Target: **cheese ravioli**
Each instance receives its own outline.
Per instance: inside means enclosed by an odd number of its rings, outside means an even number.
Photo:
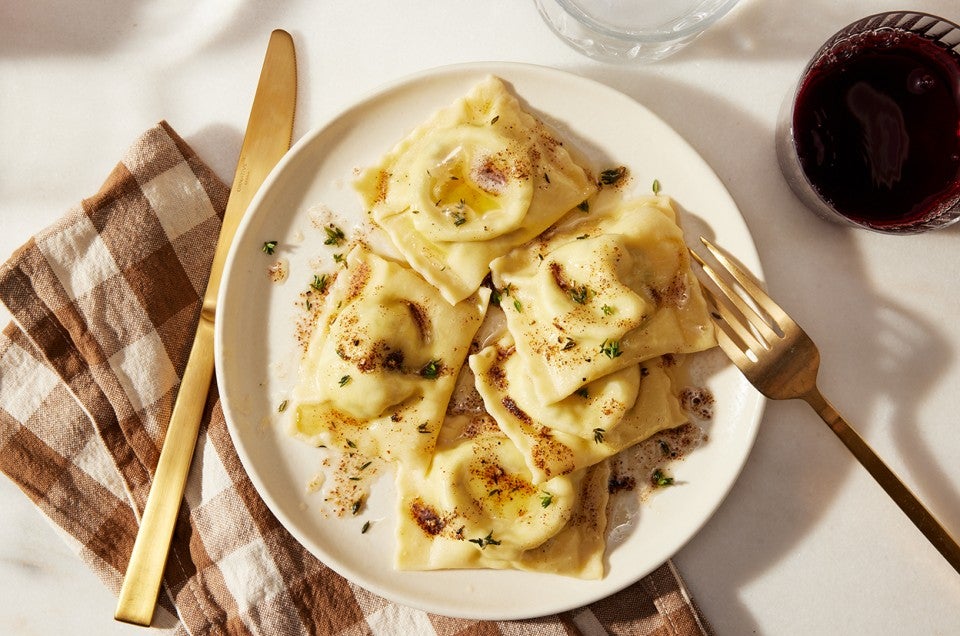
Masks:
[[[713,326],[699,285],[690,268],[690,257],[668,197],[652,196],[619,202],[601,210],[592,205],[590,214],[573,212],[574,222],[492,262],[492,280],[498,289],[509,329],[540,401],[549,404],[564,399],[583,386],[603,376],[666,353],[690,353],[715,345]]]
[[[396,563],[398,569],[423,570],[458,568],[512,568],[594,579],[602,577],[609,473],[607,463],[534,485],[519,449],[485,415],[448,417],[438,441],[433,462],[428,468],[398,465],[399,518]]]
[[[597,190],[594,182],[546,127],[522,108],[500,79],[490,76],[470,92],[414,130],[374,166],[363,171],[355,184],[376,223],[386,230],[398,250],[415,270],[437,287],[449,302],[456,303],[475,292],[488,272],[490,262],[516,246],[529,241]]]
[[[508,335],[502,340],[471,356],[469,362],[486,409],[495,419],[499,427],[516,445],[523,455],[534,482],[539,483],[595,464],[663,430],[676,427],[688,421],[682,410],[664,360],[659,357],[606,375],[585,385],[571,396],[552,404],[542,404],[535,393],[532,378]]]
[[[412,270],[374,254],[361,244],[350,251],[345,265],[330,288],[300,369],[300,381],[293,394],[297,410],[293,434],[311,443],[418,465],[428,464],[459,371],[486,310],[489,293],[486,288],[454,306],[446,302],[433,287]]]

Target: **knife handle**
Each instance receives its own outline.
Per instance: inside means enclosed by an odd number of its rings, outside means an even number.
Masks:
[[[160,454],[156,470],[120,592],[114,619],[142,626],[149,626],[152,620],[173,533],[182,500],[214,369],[214,323],[204,316],[200,320]]]

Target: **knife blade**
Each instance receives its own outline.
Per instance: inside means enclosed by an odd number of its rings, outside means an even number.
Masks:
[[[204,295],[200,318],[188,361],[180,386],[122,586],[115,615],[116,620],[149,627],[152,621],[175,524],[182,499],[214,368],[214,331],[217,298],[226,259],[235,233],[248,206],[265,178],[290,147],[296,99],[296,64],[294,44],[290,33],[275,29],[271,34],[242,145],[211,268],[210,277]]]

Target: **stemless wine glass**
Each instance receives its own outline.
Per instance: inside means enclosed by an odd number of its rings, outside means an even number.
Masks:
[[[732,9],[738,0],[535,0],[540,13],[549,26],[567,43],[589,56],[607,61],[632,62],[647,62],[661,59],[684,47]]]
[[[946,19],[919,12],[889,12],[868,16],[844,28],[823,44],[803,71],[794,91],[786,97],[780,113],[777,134],[777,155],[786,180],[805,205],[827,219],[884,233],[909,234],[943,227],[960,219],[960,27]]]

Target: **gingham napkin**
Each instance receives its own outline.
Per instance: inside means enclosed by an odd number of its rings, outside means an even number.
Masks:
[[[98,192],[21,247],[0,270],[0,297],[16,319],[0,334],[0,467],[51,521],[111,590],[119,590],[193,335],[228,189],[169,126],[163,121],[138,139]],[[579,610],[535,620],[493,623],[440,617],[388,602],[341,578],[312,556],[285,531],[258,496],[234,451],[214,387],[210,394],[185,497],[176,528],[154,625],[175,634],[576,634],[706,634],[708,629],[670,562],[621,593]]]

